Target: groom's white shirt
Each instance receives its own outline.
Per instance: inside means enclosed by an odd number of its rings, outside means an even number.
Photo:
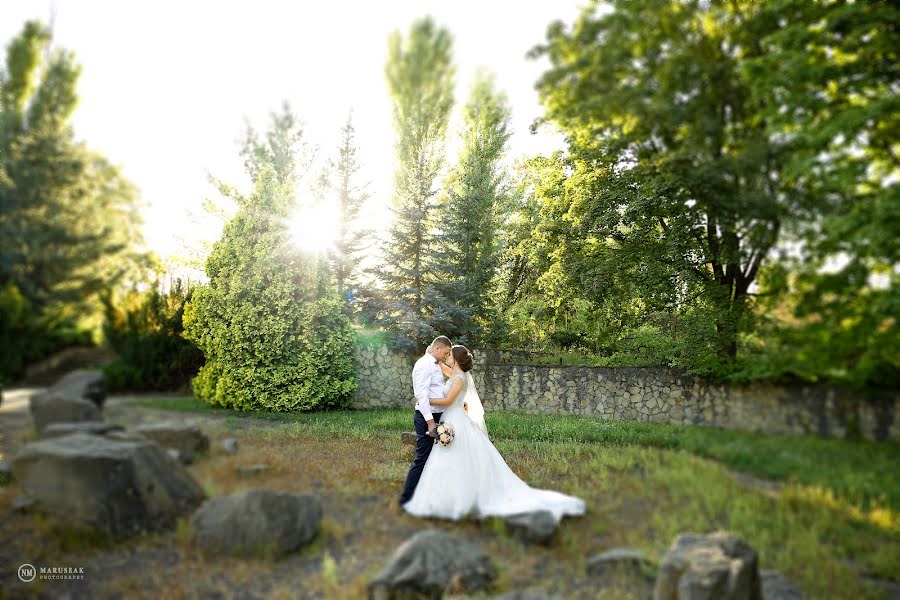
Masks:
[[[433,411],[442,409],[435,409],[430,403],[430,398],[443,398],[443,375],[435,357],[427,353],[417,361],[412,372],[412,379],[414,395],[416,399],[416,409],[422,414],[426,421],[431,420]]]

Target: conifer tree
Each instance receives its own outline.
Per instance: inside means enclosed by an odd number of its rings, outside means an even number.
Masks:
[[[505,148],[511,134],[509,129],[510,111],[505,95],[497,91],[492,77],[484,72],[478,74],[464,111],[463,142],[458,162],[449,179],[441,213],[440,261],[436,286],[444,305],[438,313],[446,317],[448,322],[439,324],[442,331],[463,343],[484,342],[494,320],[493,297],[501,251],[499,230],[509,194],[505,173],[501,162]]]
[[[390,38],[386,75],[393,106],[396,161],[393,196],[393,221],[384,253],[385,263],[379,272],[384,298],[381,321],[391,331],[396,346],[411,349],[431,339],[436,333],[433,323],[441,317],[434,314],[435,298],[433,265],[437,242],[434,227],[438,177],[444,165],[444,141],[451,107],[454,73],[451,54],[452,38],[447,29],[436,26],[431,18],[425,18],[414,23],[407,39],[396,31]]]

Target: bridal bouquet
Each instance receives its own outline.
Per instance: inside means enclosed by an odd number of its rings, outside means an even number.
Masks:
[[[455,436],[454,429],[450,423],[440,423],[435,430],[435,437],[436,443],[439,442],[446,447],[452,442]]]

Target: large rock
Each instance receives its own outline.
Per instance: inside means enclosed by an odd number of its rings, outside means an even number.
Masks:
[[[497,576],[496,572],[487,555],[476,545],[438,530],[430,529],[419,532],[400,546],[394,553],[387,564],[368,585],[369,600],[384,600],[418,594],[432,598],[440,598],[447,590],[471,592],[482,590],[490,586]]]
[[[716,533],[707,535],[680,534],[667,552],[660,567],[654,591],[654,600],[762,600],[757,554],[751,547],[733,535]]]
[[[515,536],[525,541],[546,544],[551,541],[557,529],[558,522],[551,511],[535,511],[509,516],[504,519],[507,530]]]
[[[67,396],[86,399],[94,402],[101,410],[107,396],[107,388],[103,374],[99,371],[83,370],[76,370],[67,374],[54,384],[51,389]]]
[[[86,433],[100,435],[115,431],[124,431],[122,426],[100,421],[86,421],[77,423],[65,422],[51,423],[43,429],[41,436],[45,438],[57,437],[74,433]]]
[[[100,410],[95,403],[87,399],[72,396],[65,393],[53,390],[49,390],[31,397],[30,404],[30,412],[37,432],[42,435],[45,428],[52,423],[93,422],[103,421]]]
[[[27,512],[31,509],[34,504],[34,499],[24,493],[13,498],[10,504],[11,508],[14,512],[18,512],[22,513]]]
[[[198,426],[189,424],[162,422],[146,424],[135,427],[131,431],[154,441],[164,448],[177,450],[182,463],[191,464],[199,454],[208,451],[210,444],[209,439]]]
[[[202,489],[179,464],[171,460],[159,446],[148,440],[123,441],[84,433],[75,434],[33,442],[20,449],[13,458],[13,472],[28,496],[34,499],[35,509],[55,517],[68,525],[102,531],[120,540],[141,531],[161,529],[173,525],[178,516],[191,512],[205,498]]]
[[[237,438],[229,437],[222,440],[221,447],[224,452],[228,454],[235,454],[238,450],[239,445]]]
[[[276,556],[295,550],[313,539],[319,530],[323,513],[321,500],[315,494],[294,494],[254,488],[231,495],[215,498],[205,502],[192,518],[193,542],[208,554],[234,554],[248,556]]]
[[[760,572],[762,591],[762,595],[765,600],[804,600],[805,597],[801,591],[779,572],[774,570],[767,570]]]
[[[586,569],[588,575],[601,578],[612,577],[618,575],[643,578],[652,568],[651,564],[641,551],[628,548],[617,548],[593,556],[588,559]]]

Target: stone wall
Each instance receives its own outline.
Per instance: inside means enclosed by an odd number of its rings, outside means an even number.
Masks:
[[[473,375],[486,410],[509,410],[537,414],[566,414],[645,422],[700,425],[778,434],[810,434],[839,437],[857,433],[872,440],[900,440],[900,394],[878,400],[857,398],[849,391],[817,386],[786,386],[760,383],[744,386],[718,385],[699,379],[682,376],[668,369],[619,367],[615,368],[508,364],[522,362],[523,353],[487,351],[475,353],[476,365]],[[360,379],[355,404],[358,408],[383,407],[414,407],[410,375],[417,356],[397,354],[382,347],[358,349]]]
[[[415,402],[412,394],[411,371],[418,357],[392,352],[385,346],[378,347],[357,347],[357,366],[359,378],[354,403],[355,408],[393,407],[415,407]]]

